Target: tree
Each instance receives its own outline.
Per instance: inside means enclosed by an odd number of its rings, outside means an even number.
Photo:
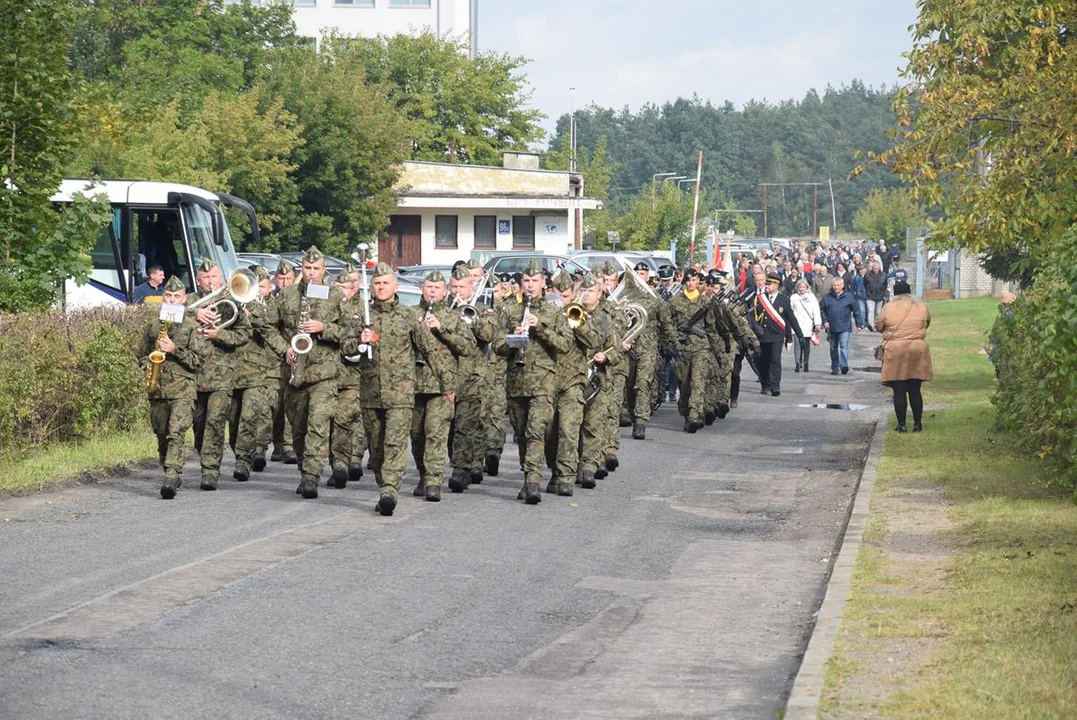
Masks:
[[[1072,159],[1077,148],[1077,46],[1074,41],[1077,3],[1072,0],[921,0],[919,20],[913,28],[914,43],[904,75],[907,82],[894,99],[898,117],[894,148],[877,157],[902,178],[914,184],[917,195],[929,205],[940,205],[946,216],[936,224],[932,239],[937,243],[1010,258],[1008,277],[1031,278],[1030,270],[1066,230],[1077,213],[1077,172]]]
[[[906,229],[910,227],[919,227],[924,224],[926,215],[923,209],[907,191],[902,189],[873,190],[853,217],[853,226],[856,231],[873,239],[881,239],[890,244],[904,244],[906,236]]]
[[[429,32],[417,36],[401,35],[368,39],[327,38],[325,45],[331,45],[338,54],[355,53],[365,69],[368,81],[412,120],[414,132],[411,156],[414,160],[500,165],[503,151],[524,149],[544,134],[537,123],[544,115],[525,106],[530,97],[525,76],[518,72],[527,62],[524,58],[490,52],[480,53],[473,61],[467,57],[467,44],[460,39],[441,39]]]
[[[67,67],[66,55],[73,19],[72,11],[64,0],[0,0],[0,15],[8,23],[0,37],[0,135],[4,146],[0,163],[0,312],[45,308],[59,300],[62,278],[84,279],[90,268],[88,253],[105,219],[93,227],[102,210],[99,204],[82,201],[63,217],[54,210],[49,198],[59,189],[63,166],[78,141],[71,98],[76,95],[78,80]]]

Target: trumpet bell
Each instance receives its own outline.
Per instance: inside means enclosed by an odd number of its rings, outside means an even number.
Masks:
[[[244,268],[240,268],[230,273],[227,284],[229,293],[234,301],[243,304],[254,300],[259,296],[258,287],[258,281],[254,273]]]
[[[588,321],[588,314],[585,308],[580,303],[571,303],[565,307],[565,313],[569,326],[574,329],[583,325]]]

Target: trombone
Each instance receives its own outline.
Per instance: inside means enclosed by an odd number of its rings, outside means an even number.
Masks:
[[[238,268],[229,274],[227,281],[222,287],[200,298],[189,305],[187,310],[199,310],[207,307],[212,308],[216,311],[219,317],[222,315],[220,306],[231,307],[231,316],[226,320],[219,320],[214,324],[217,328],[222,329],[230,327],[239,317],[240,306],[256,299],[259,295],[257,279],[253,272],[244,268]]]

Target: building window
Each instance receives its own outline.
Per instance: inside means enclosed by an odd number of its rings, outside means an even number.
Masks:
[[[317,3],[317,0],[293,0],[294,7],[315,7]]]
[[[524,248],[533,249],[535,245],[535,217],[528,215],[524,216],[513,216],[512,221],[513,248]]]
[[[457,248],[458,221],[458,216],[452,215],[437,215],[435,218],[435,247],[440,248]]]
[[[389,7],[394,8],[430,8],[431,4],[430,0],[389,0]]]
[[[474,248],[496,248],[497,219],[496,216],[476,215],[474,218]]]
[[[374,7],[374,0],[334,0],[333,3],[334,7],[363,7],[370,8]]]

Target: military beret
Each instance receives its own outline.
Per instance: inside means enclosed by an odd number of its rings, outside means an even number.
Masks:
[[[281,259],[277,267],[276,272],[277,275],[285,275],[292,274],[295,270],[294,266],[291,263],[284,259]]]
[[[451,272],[455,273],[456,270],[461,267],[466,267],[467,263],[463,260],[458,260],[453,263],[451,268]]]
[[[258,281],[270,279],[269,273],[264,267],[259,264],[253,264],[248,268],[253,272],[255,276]]]
[[[598,279],[592,272],[586,272],[580,279],[578,284],[581,289],[589,289],[597,285]]]
[[[465,265],[466,264],[462,263],[451,271],[451,278],[458,280],[465,280],[471,278],[471,273]]]
[[[520,272],[514,272],[511,276],[511,282],[518,284],[522,281],[523,274]]]
[[[499,283],[508,283],[512,282],[513,277],[511,273],[506,272],[502,272],[496,276]]]
[[[168,292],[175,292],[186,291],[186,288],[182,281],[176,276],[171,276],[163,286],[163,291]]]
[[[675,270],[672,266],[666,265],[659,268],[658,273],[658,277],[663,280],[673,279],[674,274]]]
[[[557,290],[563,292],[567,291],[573,288],[575,284],[574,278],[566,270],[557,275],[553,282],[552,286]]]
[[[466,261],[466,267],[473,270],[473,269],[482,268],[482,264],[477,260],[473,258]]]
[[[379,262],[374,266],[373,273],[373,277],[378,277],[395,274],[393,268],[389,265],[383,262]]]
[[[315,263],[324,259],[324,255],[317,247],[312,245],[305,252],[302,258],[302,263]]]
[[[717,277],[709,274],[705,277],[704,282],[705,284],[711,286],[717,285],[719,281]]]
[[[445,278],[439,270],[435,269],[429,272],[424,276],[424,280],[428,282],[437,283],[441,283],[445,282]]]
[[[534,260],[531,260],[523,270],[521,275],[531,277],[543,275],[545,271],[541,264]]]
[[[209,258],[204,258],[199,266],[198,265],[197,272],[203,273],[210,272],[219,266]]]
[[[685,281],[694,278],[700,277],[700,273],[694,268],[689,268],[684,271],[683,277]]]
[[[650,266],[646,263],[642,261],[639,262],[634,265],[634,271],[639,271],[643,270],[648,271],[650,270]]]
[[[767,275],[766,280],[766,284],[781,284],[782,280],[778,275],[772,273]]]

